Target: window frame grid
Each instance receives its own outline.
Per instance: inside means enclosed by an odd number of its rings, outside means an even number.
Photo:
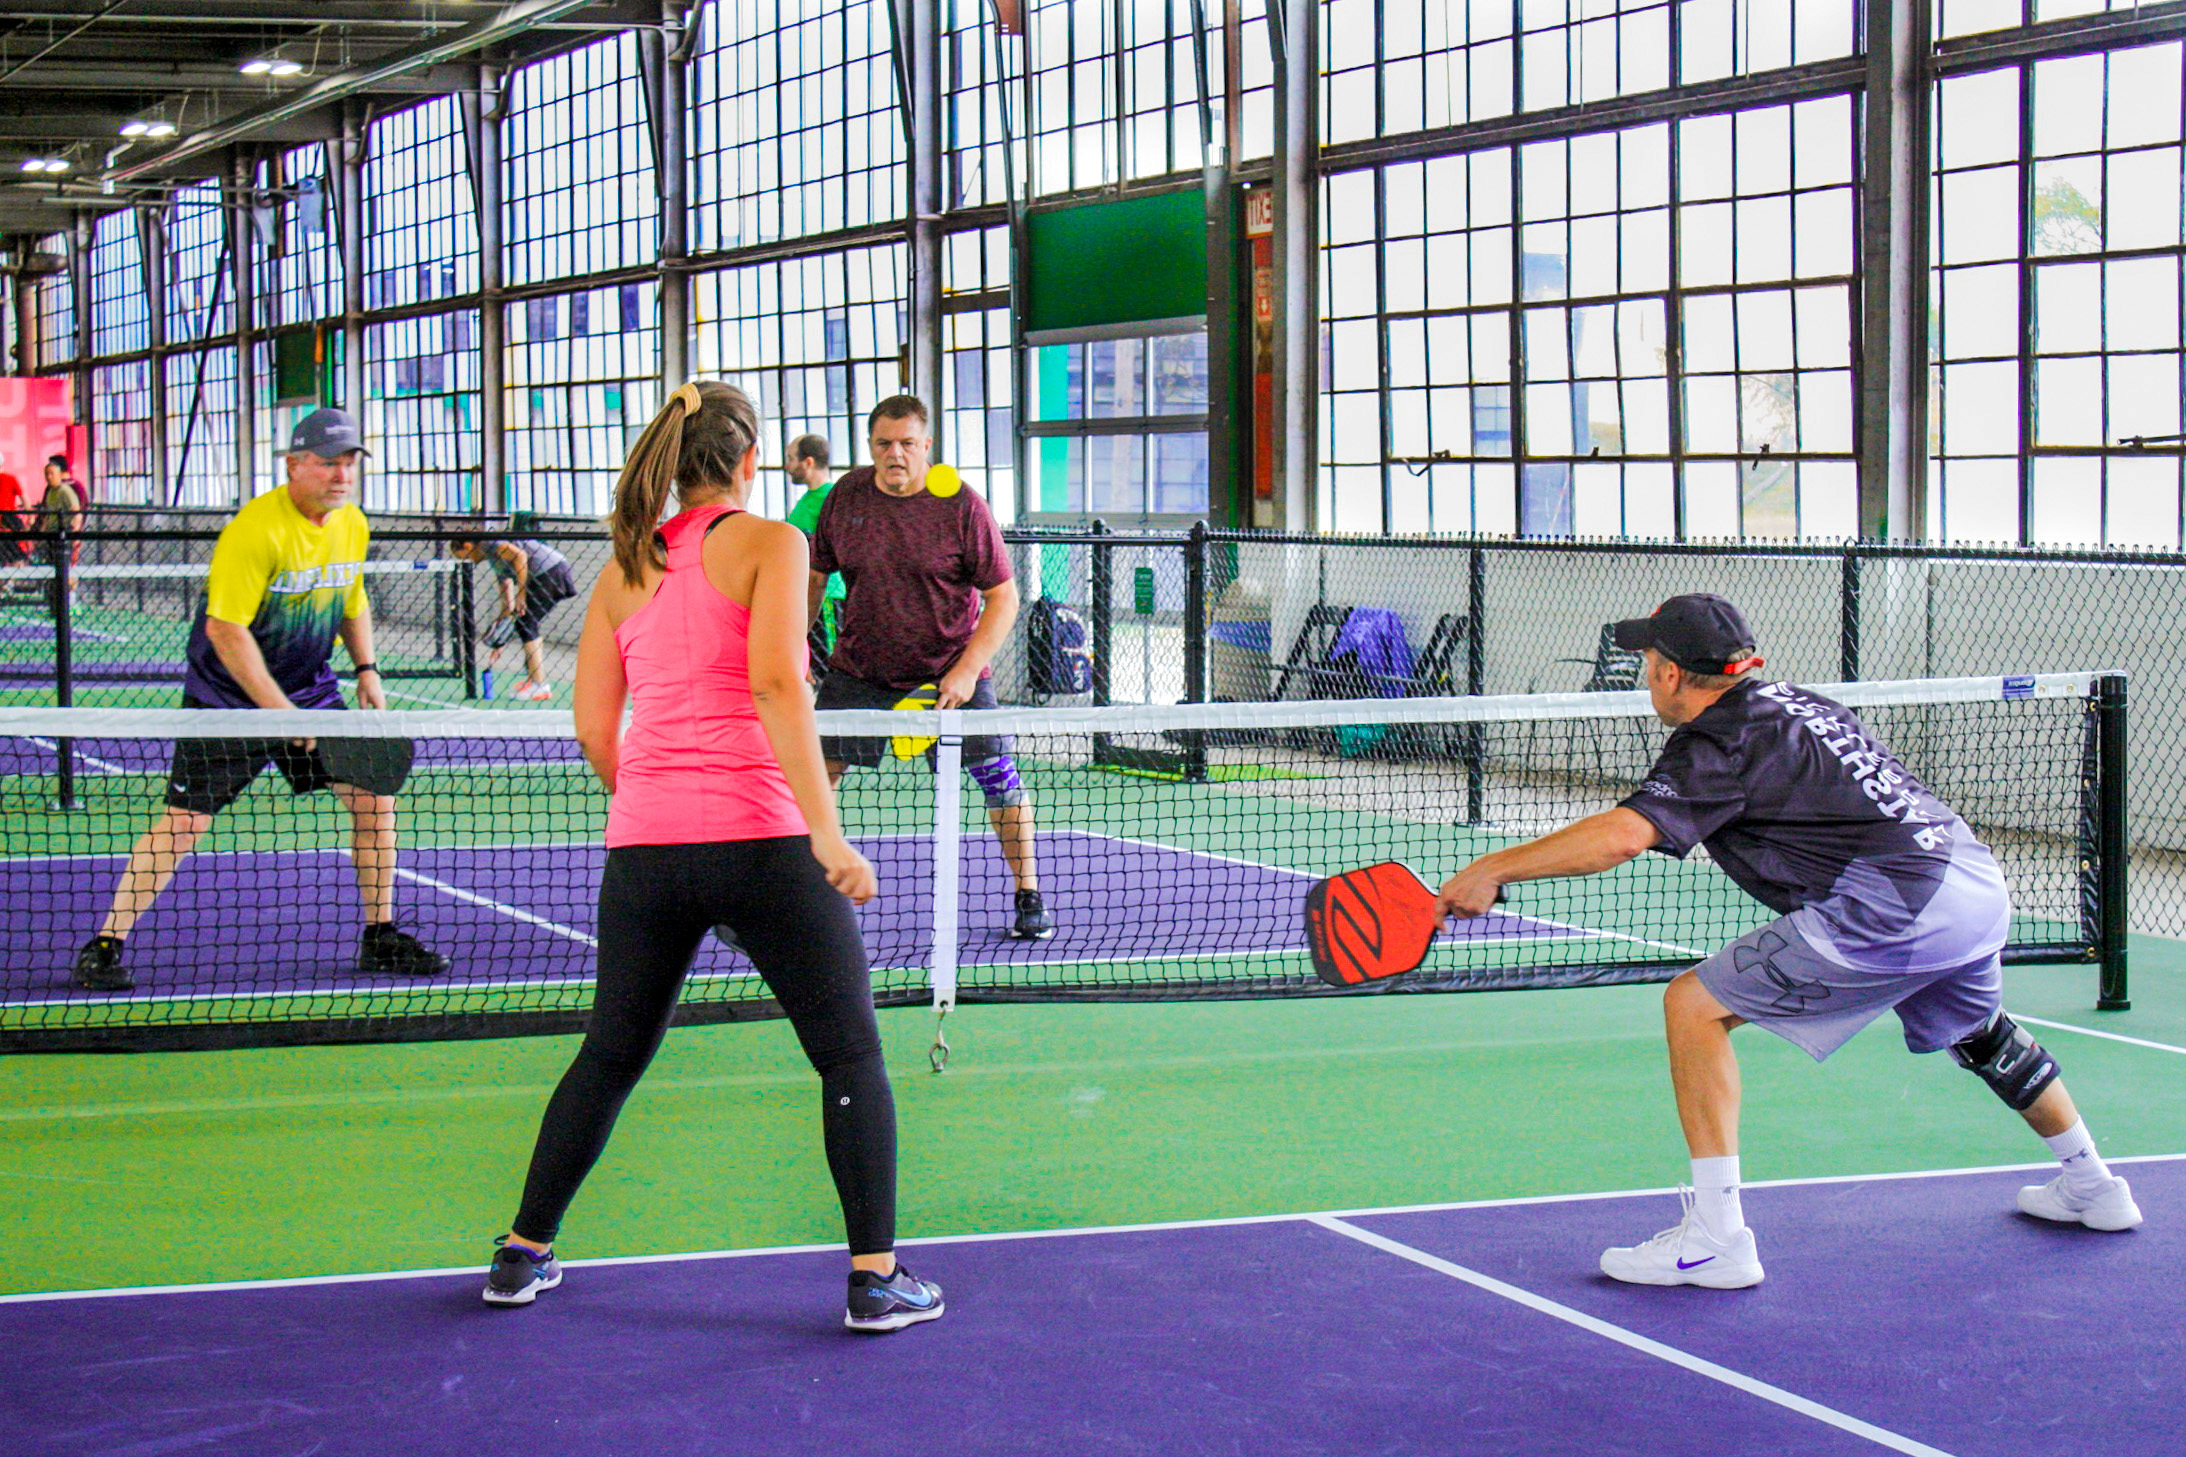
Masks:
[[[363,181],[365,290],[367,311],[406,308],[475,295],[480,287],[480,246],[476,200],[469,160],[469,146],[456,97],[442,96],[375,119],[369,129]]]
[[[1467,529],[1482,530],[1482,472],[1507,470],[1517,498],[1513,524],[1531,529],[1524,506],[1529,471],[1562,466],[1569,474],[1560,487],[1576,525],[1580,470],[1612,464],[1620,468],[1618,534],[1630,534],[1632,467],[1668,466],[1671,532],[1677,539],[1695,539],[1690,520],[1697,467],[1759,467],[1759,458],[1791,464],[1792,525],[1800,539],[1815,539],[1806,481],[1809,464],[1856,474],[1861,410],[1857,247],[1860,134],[1856,92],[1708,111],[1670,121],[1566,135],[1543,143],[1498,144],[1414,163],[1386,163],[1323,176],[1324,189],[1345,175],[1369,177],[1373,202],[1373,233],[1363,240],[1334,241],[1328,218],[1334,207],[1325,191],[1320,265],[1326,285],[1337,251],[1362,248],[1374,256],[1374,313],[1336,316],[1324,291],[1322,324],[1332,349],[1335,327],[1368,320],[1376,331],[1381,444],[1379,520],[1364,529],[1394,531],[1400,514],[1398,470],[1413,470],[1430,482],[1424,512],[1430,523],[1443,520],[1434,490],[1452,475],[1465,483]],[[1580,309],[1625,307],[1660,302],[1665,333],[1663,367],[1667,445],[1665,451],[1536,451],[1529,396],[1536,384],[1571,388],[1582,382],[1570,335]],[[1430,215],[1420,215],[1420,268],[1427,268],[1426,240],[1439,236],[1468,239],[1466,302],[1436,306],[1421,292],[1421,308],[1390,308],[1389,247],[1416,235],[1390,238],[1388,188],[1393,168],[1465,158],[1466,204],[1462,223],[1438,232]],[[1602,216],[1622,218],[1660,212],[1667,230],[1664,281],[1659,291],[1632,287],[1624,277],[1621,226],[1618,286],[1613,293],[1573,293],[1567,286],[1548,297],[1528,296],[1526,233],[1530,227],[1561,226],[1568,260],[1572,222]],[[1429,355],[1416,390],[1428,400],[1427,454],[1417,460],[1397,459],[1391,345],[1393,322],[1505,318],[1509,375],[1498,384],[1474,361],[1478,329],[1468,327],[1466,380],[1439,380]],[[1735,225],[1727,281],[1685,284],[1684,209],[1698,202],[1736,205],[1742,200],[1781,197],[1788,212],[1786,273],[1779,277],[1741,279]],[[1797,233],[1798,197],[1849,191],[1852,202],[1847,246],[1854,272],[1803,274]],[[1509,454],[1483,453],[1476,430],[1469,430],[1467,451],[1442,452],[1433,432],[1433,394],[1443,388],[1465,390],[1471,419],[1479,420],[1483,390],[1505,390],[1509,422]],[[1843,102],[1849,179],[1801,182],[1797,106]],[[1321,380],[1322,424],[1321,518],[1337,530],[1362,529],[1344,519],[1345,486],[1376,465],[1337,459],[1335,403],[1342,395],[1366,395],[1363,387],[1336,389],[1333,370]],[[1784,370],[1744,368],[1745,332],[1737,313],[1741,298],[1781,293],[1791,310],[1790,363]],[[1744,421],[1747,379],[1784,374],[1792,381],[1794,448],[1783,452],[1749,449]],[[1738,118],[1777,110],[1786,113],[1782,187],[1748,189],[1740,180]],[[1735,450],[1695,449],[1688,424],[1690,382],[1698,377],[1732,380],[1740,416]],[[1842,289],[1847,346],[1843,364],[1809,365],[1799,350],[1800,294]],[[1685,196],[1683,126],[1718,119],[1729,123],[1730,144],[1722,164],[1730,185],[1723,198]],[[1687,302],[1708,296],[1731,299],[1732,370],[1694,371],[1686,360]],[[1659,126],[1667,136],[1661,203],[1628,206],[1622,150],[1626,138]],[[1807,447],[1803,393],[1808,376],[1844,376],[1846,437],[1840,449]],[[1573,144],[1595,137],[1615,137],[1620,150],[1613,170],[1615,199],[1607,213],[1574,199]],[[1507,230],[1510,274],[1503,297],[1475,302],[1469,240]],[[1528,343],[1532,317],[1547,310],[1563,315],[1568,380],[1535,376]],[[1528,214],[1527,166],[1537,165],[1549,145],[1560,146],[1564,172],[1558,209],[1552,216]],[[1487,158],[1492,172],[1508,166],[1508,220],[1476,221],[1474,158]],[[1621,331],[1616,339],[1620,430],[1625,426],[1623,390],[1630,381],[1656,376],[1624,372]],[[1745,536],[1751,484],[1740,480],[1735,505],[1738,535]]]
[[[519,286],[610,272],[651,260],[658,252],[657,172],[635,35],[628,32],[527,65],[510,75],[503,147],[503,264],[508,284]],[[601,205],[635,197],[644,201],[626,214]],[[559,229],[549,227],[551,218],[583,214]]]
[[[2168,547],[2186,546],[2186,439],[2112,435],[2110,361],[2121,357],[2170,356],[2186,381],[2186,226],[2175,243],[2121,248],[2109,247],[2111,158],[2170,147],[2182,158],[2181,194],[2186,194],[2186,40],[2120,36],[2107,43],[2071,45],[1990,65],[1944,71],[1928,87],[1933,129],[1930,176],[1934,244],[1928,266],[1938,299],[1928,375],[1933,426],[1928,446],[1931,540],[1947,543],[1974,540],[1953,529],[1952,476],[1979,462],[2008,463],[2014,489],[2015,545],[2165,546],[2163,538],[2131,537],[2114,529],[2112,495],[2115,462],[2166,459],[2174,461]],[[2113,144],[2112,60],[2122,53],[2175,47],[2182,74],[2178,140]],[[2104,65],[2100,138],[2093,150],[2040,153],[2036,131],[2038,70],[2046,65],[2094,58]],[[2112,264],[2169,259],[2178,282],[2173,298],[2182,329],[2177,343],[2166,348],[2112,350],[2110,268]],[[1946,164],[1947,85],[2009,72],[2015,95],[2016,142],[2010,160]],[[2100,245],[2092,252],[2037,252],[2039,178],[2044,163],[2062,159],[2092,161],[2103,176]],[[1970,173],[2010,169],[2016,217],[2010,252],[2001,258],[1950,260],[1949,178]],[[2013,452],[1953,453],[1952,371],[1985,364],[2010,366],[2017,417]],[[1955,275],[1997,266],[2012,269],[2017,311],[2012,351],[1957,354],[1952,349],[1949,292]],[[2044,273],[2078,265],[2098,268],[2094,349],[2046,351],[2042,348],[2040,286]],[[2068,359],[2094,360],[2098,443],[2044,443],[2041,416],[2044,362]],[[2094,460],[2093,539],[2069,538],[2044,529],[2043,462]],[[2186,409],[2174,426],[2186,433]]]
[[[604,286],[507,303],[504,392],[506,507],[552,515],[603,517],[611,507],[624,452],[660,407],[660,311],[657,285],[647,282]],[[605,394],[619,389],[620,432],[609,463],[582,464],[602,436],[588,433],[614,431],[616,420],[579,421],[582,393],[599,390],[602,417],[610,410]],[[541,301],[554,304],[570,318],[571,328],[545,338],[530,338],[530,324]],[[587,313],[607,301],[613,309],[614,330],[573,331],[577,298],[588,298]],[[579,362],[589,340],[616,341],[611,349],[592,347],[592,354],[620,353],[619,369],[585,371]],[[532,395],[543,392],[559,396],[545,423],[533,423]],[[639,327],[627,328],[626,291],[638,290]],[[547,370],[560,378],[533,378],[540,360],[561,366]],[[541,465],[540,443],[551,443],[547,456],[566,463]],[[647,363],[652,367],[633,373],[632,365]]]

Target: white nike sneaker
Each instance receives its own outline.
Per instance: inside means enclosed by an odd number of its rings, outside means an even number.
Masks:
[[[1693,1285],[1718,1289],[1744,1288],[1760,1283],[1764,1276],[1752,1230],[1744,1227],[1726,1240],[1716,1238],[1703,1227],[1693,1211],[1690,1191],[1680,1189],[1685,1211],[1680,1223],[1637,1246],[1608,1248],[1600,1257],[1601,1272],[1623,1282],[1661,1286]]]
[[[2061,1173],[2046,1184],[2021,1187],[2017,1197],[2018,1208],[2026,1214],[2049,1221],[2080,1224],[2092,1229],[2112,1232],[2130,1230],[2144,1221],[2125,1178],[2112,1176],[2101,1193],[2089,1197],[2072,1191]]]

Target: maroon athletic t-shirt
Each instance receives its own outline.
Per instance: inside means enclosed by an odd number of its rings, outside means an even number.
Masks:
[[[890,687],[909,688],[938,680],[961,654],[977,626],[981,594],[1013,578],[1003,538],[984,500],[968,489],[942,499],[924,491],[909,497],[890,496],[877,486],[870,466],[850,471],[837,482],[823,505],[812,535],[811,569],[841,574],[847,594],[838,609],[839,637],[829,666],[856,678]]]

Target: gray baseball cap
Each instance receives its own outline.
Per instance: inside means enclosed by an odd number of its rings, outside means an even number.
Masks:
[[[326,407],[314,411],[296,423],[289,453],[311,452],[324,459],[332,460],[351,452],[370,454],[364,447],[360,430],[354,418],[347,412],[338,408]]]

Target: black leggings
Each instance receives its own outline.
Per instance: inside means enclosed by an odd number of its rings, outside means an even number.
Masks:
[[[867,957],[849,902],[829,885],[804,836],[702,844],[622,847],[610,850],[600,893],[598,971],[594,1006],[582,1047],[548,1103],[513,1231],[526,1239],[550,1243],[571,1200],[607,1142],[622,1105],[645,1071],[670,1023],[680,987],[703,936],[717,922],[731,927],[790,1020],[806,1055],[821,1077],[825,1152],[843,1209],[851,1254],[890,1252],[894,1243],[896,1140],[894,1107],[872,1001]]]

